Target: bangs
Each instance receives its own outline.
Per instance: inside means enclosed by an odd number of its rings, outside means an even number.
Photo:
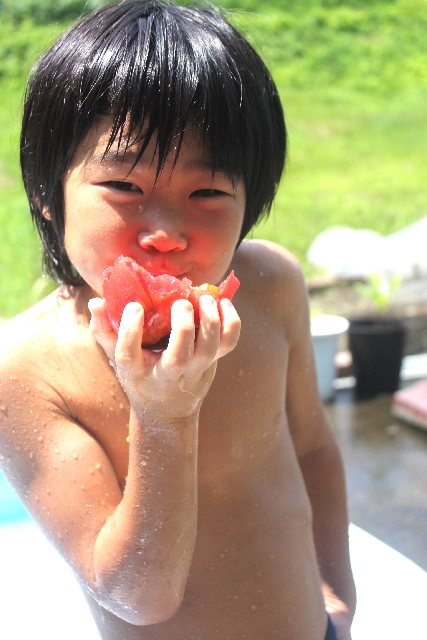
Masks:
[[[177,161],[186,127],[198,127],[201,143],[209,154],[213,172],[219,170],[243,181],[246,192],[246,206],[240,242],[262,216],[269,212],[284,168],[287,138],[282,106],[274,83],[262,60],[243,36],[230,25],[214,7],[206,9],[175,5],[167,0],[126,0],[119,4],[98,9],[69,30],[44,54],[35,67],[27,86],[21,135],[21,169],[32,215],[42,238],[46,271],[66,284],[81,284],[82,280],[75,274],[64,247],[65,217],[63,181],[77,148],[87,136],[99,116],[108,116],[112,122],[111,134],[104,154],[125,153],[128,148],[138,146],[136,164],[153,138],[158,176],[170,153]],[[43,214],[45,207],[51,214],[48,222]]]
[[[109,152],[114,142],[117,152],[135,144],[139,146],[138,162],[154,134],[155,138],[159,174],[170,152],[178,157],[184,131],[188,123],[200,128],[200,142],[208,147],[213,170],[220,169],[232,175],[242,176],[244,172],[243,158],[247,158],[247,150],[242,149],[241,130],[243,87],[237,66],[218,33],[206,30],[205,24],[200,24],[200,13],[189,9],[177,11],[173,5],[162,11],[152,11],[146,16],[141,16],[141,3],[129,3],[126,16],[118,6],[117,15],[110,9],[106,16],[110,24],[106,26],[101,10],[87,21],[88,32],[93,33],[97,22],[103,33],[103,37],[89,45],[90,57],[86,55],[86,47],[80,46],[81,54],[70,70],[69,81],[74,90],[78,107],[74,124],[76,131],[89,130],[96,115],[108,115],[112,120],[111,135],[105,153]],[[68,38],[70,48],[74,46],[73,40],[71,31]],[[81,25],[76,35],[81,42]],[[203,15],[212,24],[212,16]]]

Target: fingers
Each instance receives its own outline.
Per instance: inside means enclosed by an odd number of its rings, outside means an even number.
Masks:
[[[163,353],[161,361],[163,369],[180,369],[186,366],[193,356],[194,350],[195,329],[194,322],[194,310],[190,302],[186,300],[178,300],[172,305],[171,314],[171,326],[172,328],[167,349]]]
[[[114,355],[118,374],[122,377],[128,375],[133,367],[143,365],[141,342],[143,332],[144,312],[142,305],[136,302],[132,302],[127,304],[123,312],[120,325]]]
[[[216,357],[220,343],[221,329],[221,320],[217,304],[212,296],[202,295],[199,302],[200,316],[200,323],[198,331],[195,353],[196,358],[205,360],[212,362]]]
[[[106,305],[105,300],[98,298],[93,298],[88,303],[88,307],[91,313],[91,320],[89,326],[92,334],[96,340],[104,350],[111,363],[113,363],[118,373],[123,372],[128,373],[132,363],[140,364],[142,359],[141,352],[141,339],[143,328],[144,313],[141,305],[137,303],[129,303],[124,309],[118,335],[110,324],[106,310]]]
[[[240,335],[241,325],[241,320],[232,302],[228,299],[224,299],[220,301],[220,306],[222,318],[220,346],[218,352],[218,358],[222,357],[231,351],[236,347]]]
[[[240,333],[241,322],[236,310],[230,300],[226,299],[221,300],[219,309],[214,299],[210,296],[201,296],[200,301],[200,323],[195,350],[195,358],[204,360],[209,363],[217,360],[233,350],[237,344]]]
[[[89,301],[88,305],[91,312],[90,330],[111,362],[115,363],[116,371],[121,379],[128,378],[132,370],[139,375],[144,375],[151,366],[157,365],[157,374],[161,370],[169,376],[178,374],[191,364],[191,370],[197,369],[205,370],[212,364],[235,348],[240,334],[240,319],[232,303],[227,299],[221,300],[219,309],[215,300],[209,295],[200,296],[200,322],[196,342],[195,338],[194,311],[191,303],[186,300],[178,300],[172,305],[171,320],[172,329],[167,349],[161,354],[154,354],[141,348],[141,340],[143,332],[144,314],[143,307],[137,303],[129,303],[122,314],[118,336],[109,322],[104,299],[96,298]]]
[[[195,332],[192,306],[185,300],[178,300],[172,307],[172,329],[168,347],[162,356],[161,365],[163,370],[170,369],[174,371],[183,369],[192,363],[191,369],[206,369],[214,362],[228,353],[236,346],[240,331],[240,320],[234,307],[229,300],[222,300],[220,309],[212,296],[202,295],[199,302],[200,318],[196,341],[194,342]]]

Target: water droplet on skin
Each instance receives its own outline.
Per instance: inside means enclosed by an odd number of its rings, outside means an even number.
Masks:
[[[45,439],[44,438],[41,434],[39,437],[38,435],[38,441],[41,442]]]
[[[5,412],[7,411],[7,405],[3,404],[1,404],[0,407],[0,411]]]
[[[90,474],[94,474],[94,470],[91,468],[90,467],[89,472]]]
[[[50,489],[48,488],[47,487],[46,491],[49,495],[50,493]]]
[[[56,469],[58,468],[56,464],[53,464],[53,468]]]
[[[96,463],[95,467],[98,471],[101,467],[100,463]]]
[[[76,452],[73,452],[72,457],[73,455],[73,459],[77,460],[78,458],[78,456]]]
[[[80,485],[80,488],[83,490],[85,490],[85,485]]]
[[[59,454],[60,452],[61,451],[57,448],[55,448],[54,451],[55,454]]]

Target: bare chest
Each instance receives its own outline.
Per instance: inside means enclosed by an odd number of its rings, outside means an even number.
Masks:
[[[274,444],[279,426],[283,418],[288,352],[288,344],[285,337],[270,320],[268,314],[253,314],[247,313],[237,348],[219,362],[214,382],[203,403],[199,424],[199,439],[200,481],[208,483],[226,482],[230,474],[240,473],[243,465],[258,464]],[[114,370],[93,341],[87,340],[78,347],[69,361],[63,363],[58,377],[60,393],[66,400],[73,417],[100,442],[108,455],[123,488],[126,480],[128,460],[128,431],[129,403],[115,375]]]

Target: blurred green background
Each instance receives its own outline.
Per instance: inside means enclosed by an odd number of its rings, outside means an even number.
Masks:
[[[427,119],[427,0],[215,0],[229,12],[229,19],[243,31],[265,60],[275,79],[283,101],[289,129],[290,145],[288,165],[270,218],[255,229],[252,236],[275,240],[297,254],[308,277],[315,274],[305,257],[308,246],[320,231],[332,225],[370,228],[386,234],[402,228],[427,213],[426,163]],[[40,284],[41,258],[38,239],[33,229],[19,175],[18,144],[22,101],[26,79],[39,54],[78,16],[103,3],[95,0],[3,0],[0,6],[0,317],[11,317],[33,303],[46,289]]]

